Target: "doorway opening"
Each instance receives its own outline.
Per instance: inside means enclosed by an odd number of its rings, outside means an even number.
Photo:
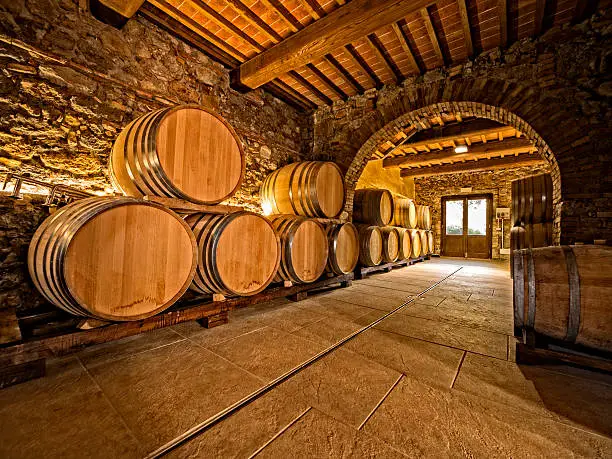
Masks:
[[[468,195],[442,197],[442,225],[441,252],[443,256],[491,259],[492,243],[492,195],[488,194]]]

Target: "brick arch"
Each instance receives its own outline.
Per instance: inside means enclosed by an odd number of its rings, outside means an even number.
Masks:
[[[345,177],[346,195],[345,212],[352,213],[354,191],[358,180],[369,159],[381,143],[393,137],[410,123],[419,129],[423,129],[417,121],[424,118],[429,118],[440,113],[455,113],[466,117],[470,116],[490,119],[514,127],[520,131],[536,145],[540,154],[550,163],[554,186],[554,242],[559,243],[561,237],[562,173],[556,152],[535,127],[534,124],[541,126],[550,139],[561,147],[577,142],[583,135],[573,127],[567,126],[568,131],[563,131],[563,123],[575,118],[558,104],[539,96],[536,91],[506,84],[499,88],[498,98],[510,90],[511,93],[528,92],[519,99],[524,101],[530,97],[535,101],[524,117],[509,109],[481,102],[465,101],[429,103],[418,108],[412,108],[417,104],[411,103],[405,113],[399,113],[405,105],[405,94],[398,89],[399,99],[403,99],[402,103],[389,103],[370,113],[366,124],[370,132],[378,128],[357,150],[354,145],[354,141],[345,143],[341,147],[344,151],[339,153],[340,157],[352,158]],[[432,99],[430,94],[428,98],[423,91],[423,99]],[[542,122],[547,119],[551,120],[550,125]],[[534,123],[529,122],[533,118]]]

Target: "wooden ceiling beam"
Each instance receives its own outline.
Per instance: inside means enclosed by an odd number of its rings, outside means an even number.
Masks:
[[[267,8],[278,13],[279,17],[285,22],[288,27],[292,32],[296,32],[304,28],[304,27],[282,4],[279,0],[260,0]]]
[[[241,62],[246,61],[248,57],[219,38],[199,23],[172,6],[164,0],[148,0],[148,2],[169,16],[177,20],[181,23],[198,33],[205,39],[224,52]]]
[[[484,160],[472,161],[456,164],[450,164],[401,170],[399,175],[403,178],[427,177],[440,175],[444,175],[468,172],[476,172],[509,168],[540,165],[546,164],[546,161],[541,156],[534,154],[523,154],[523,155]]]
[[[327,96],[315,86],[309,82],[301,75],[296,71],[291,70],[287,73],[295,80],[308,89],[319,99],[324,103],[328,105],[332,105],[334,101]]]
[[[466,4],[466,0],[458,0],[458,4],[461,21],[465,42],[465,44],[468,56],[470,59],[474,54],[474,50],[472,36],[472,32],[469,20],[469,16],[467,10]]]
[[[276,43],[280,42],[284,39],[265,22],[239,0],[226,0],[236,12],[248,22],[257,28],[272,41]]]
[[[108,24],[116,28],[122,28],[127,22],[141,7],[145,0],[90,0],[89,5],[90,10],[93,16],[99,20]]]
[[[366,36],[366,40],[374,52],[378,59],[382,62],[384,67],[393,75],[395,79],[395,83],[401,82],[404,78],[397,66],[393,61],[386,50],[383,45],[378,38],[374,32],[373,34]]]
[[[403,50],[407,56],[410,66],[415,69],[418,74],[424,73],[417,62],[408,40],[398,22],[391,23],[391,25],[394,32]]]
[[[498,0],[498,13],[500,33],[500,47],[505,48],[508,44],[508,9],[507,0]]]
[[[204,39],[200,33],[171,16],[150,3],[145,3],[138,13],[170,34],[182,40],[203,52],[226,67],[230,68],[234,68],[240,64],[241,60],[237,59],[212,43]]]
[[[418,145],[428,143],[436,143],[449,141],[469,137],[493,134],[501,130],[513,129],[512,127],[504,125],[488,119],[483,118],[479,118],[475,120],[428,129],[417,133],[412,140],[411,145]]]
[[[534,36],[538,36],[542,33],[545,13],[546,5],[546,0],[536,0],[535,10],[534,25]]]
[[[292,106],[304,111],[310,111],[316,109],[317,105],[305,97],[298,93],[279,79],[277,79],[264,85],[263,88],[279,99]]]
[[[266,48],[264,47],[240,29],[201,0],[192,0],[192,2],[201,13],[225,30],[237,36],[259,52],[265,51]]]
[[[254,89],[293,69],[301,67],[320,58],[333,51],[372,33],[381,28],[431,4],[432,0],[354,0],[335,10],[262,53],[254,57],[240,66],[237,80],[244,86]],[[228,0],[232,5],[240,0]]]
[[[383,163],[383,167],[388,168],[400,166],[415,166],[425,163],[449,161],[462,161],[486,158],[492,156],[522,153],[533,151],[535,147],[532,142],[526,139],[513,139],[509,140],[493,142],[470,147],[467,153],[455,153],[454,148],[445,148],[435,152],[411,154],[400,157],[387,158]]]
[[[348,95],[337,86],[337,85],[312,63],[305,65],[309,70],[314,73],[319,80],[330,89],[343,100],[348,100]]]
[[[344,80],[358,93],[363,93],[365,90],[359,83],[331,54],[327,54],[323,59],[343,77]]]
[[[317,2],[313,0],[299,0],[299,2],[313,19],[316,21],[325,16],[325,12]]]
[[[439,62],[441,66],[445,66],[446,62],[445,58],[440,46],[439,41],[437,36],[427,7],[425,7],[419,10],[428,35],[432,44],[435,53],[438,58]]]
[[[364,74],[370,78],[376,88],[379,89],[383,87],[383,83],[382,82],[359,53],[357,51],[352,44],[347,44],[345,47],[346,54],[351,57],[354,63],[362,70]]]
[[[573,18],[572,22],[575,24],[581,22],[594,13],[597,9],[600,0],[578,0],[575,7],[574,12]]]

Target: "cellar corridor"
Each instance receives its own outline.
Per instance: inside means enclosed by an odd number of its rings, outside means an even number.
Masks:
[[[170,457],[399,457],[417,455],[432,457],[470,456],[475,457],[608,457],[612,456],[612,377],[563,365],[530,367],[514,364],[515,340],[512,327],[512,286],[506,263],[443,258],[357,280],[348,288],[324,291],[299,302],[279,300],[231,312],[229,325],[206,330],[192,321],[104,345],[95,346],[68,357],[48,362],[48,376],[4,389],[0,395],[0,457],[144,457],[347,336],[414,298],[403,308],[203,432],[172,449]],[[442,280],[434,289],[417,295]]]

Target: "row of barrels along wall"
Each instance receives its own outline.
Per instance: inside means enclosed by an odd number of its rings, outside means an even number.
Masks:
[[[511,254],[514,250],[552,246],[553,237],[553,209],[552,205],[553,187],[551,174],[543,174],[513,181],[511,189],[512,196],[511,217],[512,225],[510,237]],[[514,276],[514,257],[511,255],[511,275]]]

